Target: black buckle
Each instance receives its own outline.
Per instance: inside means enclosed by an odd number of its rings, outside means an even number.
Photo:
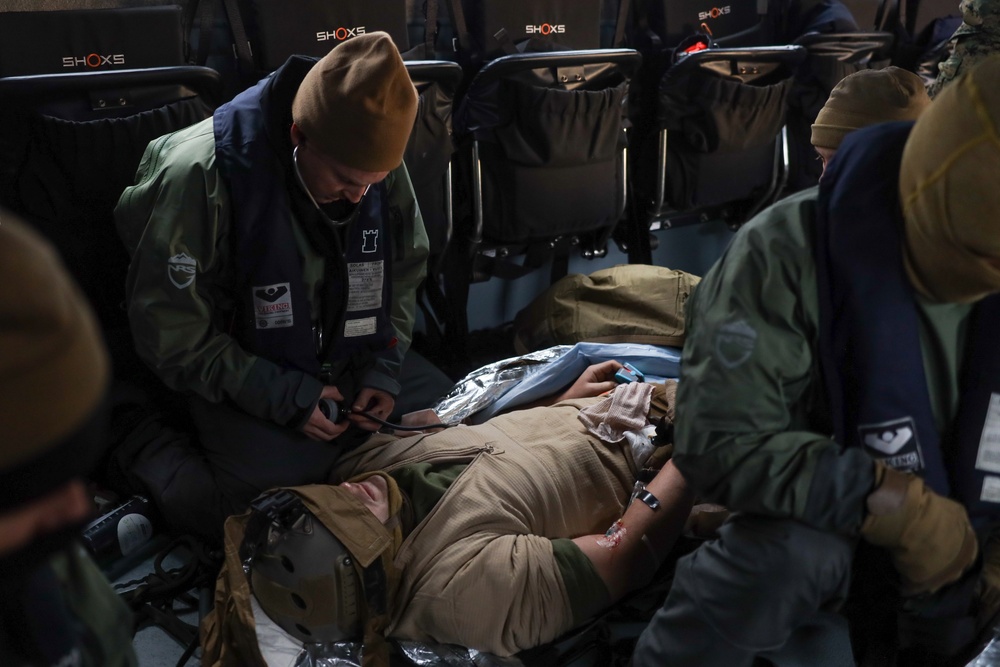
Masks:
[[[249,505],[252,511],[244,529],[243,541],[239,549],[240,560],[246,566],[254,557],[257,551],[267,538],[269,526],[274,525],[286,530],[291,528],[306,511],[305,507],[300,498],[287,490],[283,489],[257,498]]]
[[[254,511],[265,516],[271,523],[286,529],[291,528],[306,510],[304,505],[299,497],[289,491],[283,489],[268,495],[259,497],[252,502],[250,507]]]

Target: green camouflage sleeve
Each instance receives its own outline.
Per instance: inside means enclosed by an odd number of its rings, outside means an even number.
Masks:
[[[961,0],[959,7],[963,17],[963,23],[955,32],[949,45],[950,56],[939,65],[939,75],[928,87],[928,94],[933,98],[949,83],[987,57],[1000,54],[1000,0]]]

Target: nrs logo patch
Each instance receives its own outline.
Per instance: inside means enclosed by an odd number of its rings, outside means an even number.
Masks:
[[[758,336],[757,332],[744,319],[724,324],[717,331],[715,337],[715,353],[717,358],[726,368],[733,369],[745,363],[751,356],[754,350]]]
[[[185,253],[180,253],[170,258],[167,263],[169,280],[177,289],[184,289],[190,286],[195,281],[197,262]]]
[[[257,329],[285,328],[293,326],[293,314],[290,287],[288,282],[266,286],[252,287],[254,313]]]
[[[914,420],[910,416],[877,424],[859,425],[858,430],[860,440],[874,458],[881,460],[894,469],[905,472],[913,472],[923,469],[924,465]]]

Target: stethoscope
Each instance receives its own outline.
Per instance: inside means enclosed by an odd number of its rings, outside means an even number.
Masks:
[[[302,175],[298,164],[297,155],[299,146],[297,144],[293,149],[293,166],[298,183],[307,196],[310,201],[327,223],[335,227],[345,226],[351,222],[353,216],[348,215],[345,219],[337,221],[331,219],[317,202],[307,186]],[[368,184],[365,189],[356,205],[360,205],[372,185]]]

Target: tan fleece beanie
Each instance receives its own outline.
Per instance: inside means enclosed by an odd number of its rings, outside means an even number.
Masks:
[[[911,282],[924,297],[936,302],[972,302],[1000,290],[1000,116],[1000,55],[982,62],[944,89],[914,126],[904,149],[899,180],[899,188],[905,222],[906,246],[904,261]]]
[[[862,70],[847,76],[835,86],[812,126],[811,143],[817,147],[837,149],[845,136],[852,131],[874,124],[892,121],[915,120],[930,102],[923,82],[917,75],[898,67],[889,67],[881,70]]]
[[[308,72],[299,87],[292,105],[293,120],[311,142],[325,154],[349,167],[370,172],[389,171],[399,166],[415,120],[417,105],[417,94],[397,49],[387,33],[373,32],[352,38],[338,45]]]
[[[12,506],[42,494],[74,476],[84,475],[98,453],[78,451],[86,444],[66,441],[89,421],[104,396],[109,378],[109,361],[99,329],[84,296],[71,279],[53,248],[32,230],[5,211],[0,211],[0,508]],[[37,470],[31,467],[45,456],[51,459]]]

